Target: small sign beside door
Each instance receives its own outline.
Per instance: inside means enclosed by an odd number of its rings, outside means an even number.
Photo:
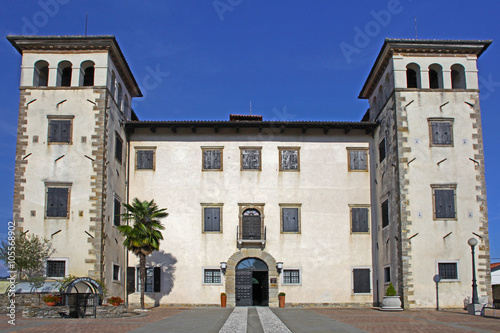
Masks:
[[[277,278],[270,278],[270,286],[272,287],[276,287],[277,285]]]

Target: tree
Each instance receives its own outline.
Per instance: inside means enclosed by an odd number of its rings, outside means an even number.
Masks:
[[[125,220],[134,220],[133,226],[127,225],[118,226],[118,229],[125,238],[123,244],[127,249],[135,254],[139,258],[141,295],[140,297],[141,309],[144,309],[144,297],[146,278],[146,257],[154,251],[158,251],[160,242],[163,238],[161,231],[165,229],[158,219],[168,216],[166,209],[159,209],[154,200],[141,202],[138,198],[134,198],[132,205],[124,204],[128,212],[122,215]]]
[[[32,285],[37,288],[40,284],[40,281],[45,274],[44,269],[45,260],[51,256],[55,252],[49,239],[32,234],[20,234],[13,237],[13,241],[2,241],[0,245],[0,260],[6,267],[10,267],[9,263],[9,254],[15,253],[15,257],[14,262],[16,267],[18,280],[28,280],[32,281]]]

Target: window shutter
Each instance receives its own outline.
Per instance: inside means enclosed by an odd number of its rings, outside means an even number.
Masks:
[[[65,120],[67,121],[60,121],[60,129],[59,127],[60,133],[60,142],[65,142],[69,143],[70,142],[71,126],[71,121]]]
[[[67,208],[68,192],[68,188],[47,188],[47,208],[46,213],[47,217],[67,217]]]
[[[154,267],[153,291],[156,292],[160,292],[161,290],[161,267]]]
[[[221,160],[220,155],[221,151],[219,150],[205,150],[204,153],[204,169],[221,169]]]
[[[260,169],[260,154],[259,150],[248,150],[246,149],[242,151],[242,169]]]
[[[449,189],[443,190],[439,190],[435,189],[435,210],[436,218],[455,218],[455,205],[454,190]]]
[[[369,293],[371,292],[370,287],[370,269],[354,269],[353,271],[354,289],[354,293]]]
[[[205,229],[204,231],[220,231],[220,208],[216,207],[213,207],[209,208],[204,208],[204,219],[205,219],[204,223]]]
[[[136,271],[135,267],[127,267],[127,293],[134,293],[135,291],[135,277]]]
[[[115,198],[114,201],[114,224],[115,226],[119,226],[120,224],[121,204],[119,200]]]
[[[350,162],[350,169],[353,170],[366,170],[367,168],[366,151],[362,150],[351,150],[350,152],[349,150]]]
[[[298,168],[298,150],[282,150],[281,153],[281,166],[282,170],[297,170]]]
[[[351,212],[352,220],[352,232],[368,232],[368,208],[352,208]]]
[[[137,153],[137,169],[153,169],[154,163],[153,165],[154,151],[152,150],[138,150]]]
[[[447,122],[435,122],[431,124],[432,136],[432,143],[435,144],[450,144],[452,143],[452,139],[451,134],[452,127],[451,123]]]
[[[60,142],[60,124],[59,122],[54,120],[50,120],[49,123],[49,142]]]
[[[298,208],[283,208],[282,214],[283,218],[283,232],[298,232]]]

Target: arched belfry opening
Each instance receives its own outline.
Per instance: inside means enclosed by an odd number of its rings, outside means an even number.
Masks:
[[[276,267],[276,260],[267,252],[257,249],[248,249],[246,248],[233,254],[227,262],[227,268],[225,276],[226,282],[226,289],[228,306],[265,306],[278,307],[278,284],[279,276]]]

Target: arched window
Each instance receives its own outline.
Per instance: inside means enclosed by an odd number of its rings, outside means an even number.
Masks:
[[[34,73],[33,86],[47,86],[48,84],[48,64],[45,60],[40,60],[35,63],[34,69]]]
[[[81,74],[83,74],[83,80],[80,81],[80,85],[87,86],[93,86],[94,84],[94,78],[95,66],[94,62],[90,61],[83,61],[81,65]]]
[[[67,87],[71,86],[72,66],[71,62],[67,61],[63,61],[59,63],[58,67],[58,71],[57,86],[63,86]]]
[[[110,93],[113,98],[115,98],[115,93],[116,81],[116,77],[114,72],[112,72],[111,76],[110,89]]]
[[[123,93],[121,84],[118,84],[117,99],[117,101],[116,102],[119,109],[122,110]]]
[[[384,88],[383,87],[384,93],[384,100],[387,100],[389,98],[390,88],[390,76],[388,72],[385,77]]]
[[[438,89],[443,88],[443,86],[442,67],[437,64],[433,64],[429,66],[429,88],[432,89]]]
[[[463,66],[459,64],[455,64],[451,66],[452,89],[466,89],[465,70]]]
[[[385,102],[385,100],[383,94],[383,89],[382,85],[380,85],[378,91],[378,109],[381,111]]]
[[[407,88],[421,88],[420,79],[420,66],[414,63],[411,63],[406,66],[407,70],[406,74],[407,82]]]

